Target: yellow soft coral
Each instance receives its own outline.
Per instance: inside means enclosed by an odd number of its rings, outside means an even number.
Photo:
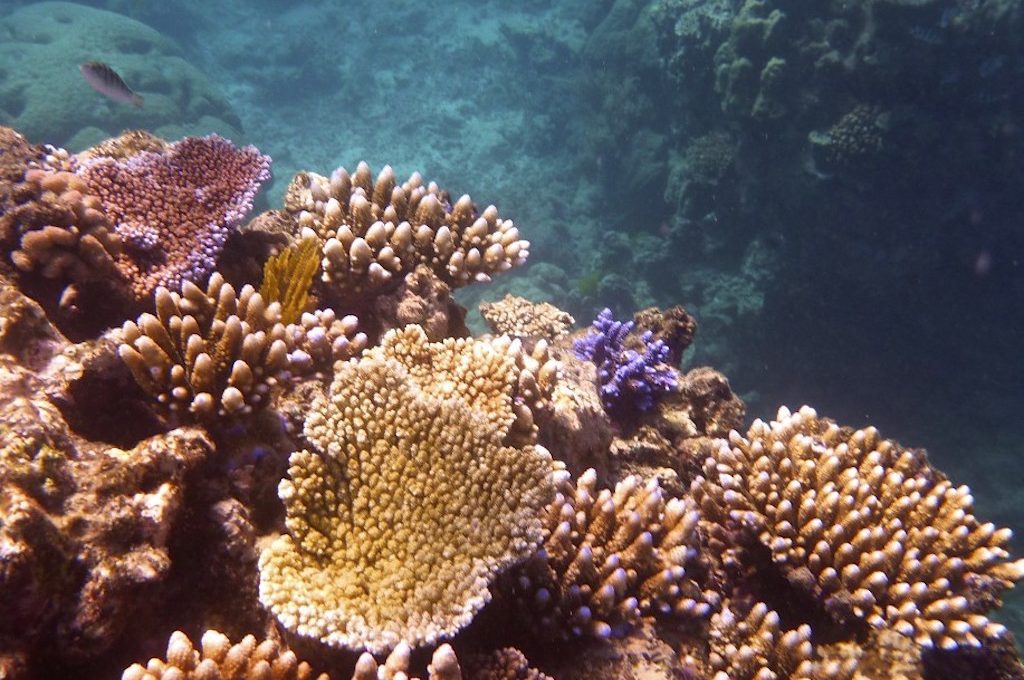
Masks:
[[[289,477],[278,489],[286,507],[288,534],[277,539],[260,557],[260,598],[286,628],[331,646],[382,652],[405,640],[414,646],[429,644],[462,628],[489,599],[488,584],[502,570],[527,556],[541,539],[541,510],[554,496],[553,462],[544,448],[528,444],[515,448],[505,443],[515,419],[512,407],[519,369],[508,344],[463,339],[430,344],[420,327],[386,333],[381,346],[339,366],[328,397],[315,402],[305,424],[305,435],[313,450],[298,451],[290,457]]]
[[[268,258],[264,265],[263,278],[260,288],[260,294],[267,303],[279,302],[281,306],[281,321],[286,324],[298,321],[306,307],[313,278],[319,267],[319,245],[315,235],[310,233],[297,243]]]

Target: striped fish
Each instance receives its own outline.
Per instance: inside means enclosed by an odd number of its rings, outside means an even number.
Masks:
[[[80,64],[80,70],[85,79],[92,88],[111,99],[119,102],[131,104],[136,107],[142,107],[144,98],[129,88],[119,74],[108,65],[102,62],[92,61]]]

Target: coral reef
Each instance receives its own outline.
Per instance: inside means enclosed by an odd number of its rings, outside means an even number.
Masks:
[[[367,165],[325,178],[305,172],[293,181],[285,205],[236,230],[268,161],[215,137],[168,143],[143,132],[127,133],[76,156],[0,131],[0,239],[9,258],[0,276],[0,677],[106,677],[132,660],[164,654],[122,672],[126,679],[229,678],[323,679],[596,678],[1021,678],[1024,673],[1005,628],[988,617],[1024,570],[1009,554],[1010,532],[975,518],[971,495],[929,465],[924,453],[882,439],[876,430],[841,428],[806,408],[742,429],[746,409],[723,374],[705,365],[681,374],[676,367],[692,343],[697,322],[682,307],[645,309],[625,323],[602,311],[589,333],[567,334],[572,318],[552,306],[512,297],[485,307],[499,336],[470,337],[452,290],[523,262],[528,247],[511,223],[414,177],[400,186],[388,167],[374,179]],[[73,292],[117,284],[126,258],[149,246],[170,215],[194,208],[231,232],[231,242],[203,246],[203,229],[176,235],[181,266],[110,302],[113,329]],[[144,206],[114,208],[120,172],[137,167],[170,185],[172,168],[213,181],[181,181],[169,194],[193,192],[151,221]],[[634,262],[659,256],[657,237],[610,235],[605,269],[620,255]],[[650,16],[617,0],[601,36],[641,35]],[[745,12],[755,47],[764,38],[772,12],[751,2]],[[52,301],[53,284],[70,288],[64,308],[35,302],[24,294]],[[51,324],[57,317],[86,339],[75,345]],[[754,269],[769,256],[761,250],[741,255]],[[713,322],[715,300],[705,298],[701,308]],[[614,22],[634,22],[638,31],[618,31]],[[549,267],[551,282],[569,280]]]
[[[591,360],[598,368],[599,392],[606,411],[621,422],[627,422],[654,407],[657,398],[675,389],[677,385],[674,375],[665,363],[671,352],[664,342],[654,339],[652,331],[644,331],[639,337],[640,352],[626,347],[626,339],[635,327],[634,322],[615,322],[610,309],[605,308],[593,322],[593,332],[575,342],[573,350],[577,358]]]
[[[694,481],[692,492],[712,537],[731,531],[748,532],[770,552],[772,562],[792,585],[814,601],[827,616],[840,623],[863,622],[875,629],[891,628],[926,648],[976,647],[1005,634],[1007,629],[985,617],[985,612],[998,604],[999,594],[1024,575],[1024,560],[1010,561],[1006,548],[1012,532],[978,521],[971,512],[973,500],[967,487],[955,487],[929,466],[922,452],[905,449],[881,437],[874,428],[852,432],[819,417],[807,406],[793,414],[783,407],[772,424],[755,421],[745,439],[734,431],[705,464],[704,475]],[[721,558],[724,564],[743,559],[726,549]]]
[[[112,295],[125,306],[145,306],[158,286],[177,288],[185,281],[204,282],[229,236],[245,216],[261,183],[269,177],[269,159],[250,146],[240,149],[221,137],[186,138],[170,144],[144,133],[132,131],[74,157],[57,148],[39,162],[30,163],[16,195],[17,205],[11,213],[10,258],[21,272],[36,273],[60,286],[59,303],[66,311],[78,308],[81,287],[90,285],[101,293],[92,306],[99,307]]]
[[[277,680],[328,680],[327,674],[316,675],[307,663],[298,661],[294,653],[283,650],[271,639],[258,644],[252,634],[233,645],[226,635],[213,630],[207,630],[202,636],[198,650],[182,631],[174,631],[167,644],[166,660],[152,658],[145,666],[134,664],[122,673],[122,680],[170,680],[174,678],[185,680],[198,680],[202,678],[221,678],[225,680],[256,678]]]
[[[153,436],[124,449],[86,439],[76,432],[75,383],[92,370],[89,366],[110,363],[114,346],[107,340],[85,348],[71,345],[47,323],[41,308],[4,285],[0,331],[0,420],[0,546],[0,598],[5,614],[0,629],[0,676],[29,677],[40,672],[40,657],[55,665],[79,662],[105,652],[136,622],[148,618],[147,601],[160,593],[172,568],[169,543],[172,530],[186,511],[185,479],[213,452],[213,444],[203,431],[185,428]]]
[[[264,266],[262,279],[259,292],[267,304],[278,302],[281,307],[281,319],[283,323],[289,324],[299,320],[307,305],[312,279],[319,267],[319,249],[316,239],[312,235],[268,258]]]
[[[118,262],[137,299],[147,299],[158,285],[175,289],[184,281],[202,281],[211,272],[229,233],[239,225],[247,213],[262,182],[269,178],[270,159],[251,146],[238,149],[230,142],[216,135],[197,138],[188,137],[168,145],[164,152],[140,151],[126,158],[95,155],[83,160],[76,173],[85,180],[89,192],[99,198],[102,211],[124,243],[127,257]]]
[[[508,447],[504,444],[518,418],[512,408],[512,392],[517,383],[516,361],[507,347],[476,340],[428,343],[422,329],[388,332],[380,346],[337,368],[328,398],[314,402],[305,423],[305,437],[314,448],[291,454],[288,478],[280,486],[289,531],[262,554],[260,598],[285,628],[330,646],[385,652],[404,639],[417,646],[431,643],[464,627],[490,598],[486,585],[502,570],[527,556],[541,538],[539,510],[553,495],[551,459],[541,446]]]

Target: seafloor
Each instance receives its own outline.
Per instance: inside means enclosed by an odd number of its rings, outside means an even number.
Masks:
[[[302,677],[296,658],[335,678],[422,677],[1019,677],[1013,590],[1019,508],[1024,286],[1019,267],[1024,6],[1012,0],[874,0],[808,4],[777,0],[567,0],[563,2],[335,3],[5,3],[0,26],[0,246],[0,418],[0,677],[112,677],[139,661],[158,677]],[[78,63],[109,62],[146,101],[139,109],[106,99],[81,80]]]

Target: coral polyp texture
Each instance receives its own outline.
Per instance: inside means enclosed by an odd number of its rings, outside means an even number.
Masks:
[[[574,484],[564,479],[559,485],[558,494],[545,513],[545,536],[542,549],[520,568],[510,573],[507,580],[516,600],[530,618],[538,620],[545,635],[606,637],[627,632],[645,614],[677,614],[701,618],[713,609],[695,582],[689,579],[685,567],[696,558],[698,512],[680,498],[666,499],[656,479],[644,483],[636,477],[626,477],[613,490],[597,488],[595,470],[589,469]],[[714,603],[715,595],[710,592],[707,597]]]
[[[246,285],[238,293],[215,272],[205,291],[187,281],[179,294],[159,287],[155,295],[156,314],[143,313],[136,322],[127,321],[122,328],[124,341],[118,351],[138,384],[172,414],[200,419],[247,414],[268,404],[271,391],[279,382],[299,373],[310,372],[318,362],[322,364],[350,357],[365,347],[367,337],[358,331],[355,316],[337,320],[330,309],[304,315],[297,324],[283,324],[280,302],[267,305],[251,285]]]
[[[633,321],[621,322],[615,320],[610,309],[604,308],[596,318],[588,335],[575,341],[573,349],[577,358],[592,361],[597,367],[598,387],[605,410],[616,419],[627,422],[652,409],[659,397],[675,389],[677,384],[675,373],[666,363],[671,352],[665,343],[652,337],[652,331],[644,331],[638,338],[638,351],[627,346],[627,340],[635,328]]]
[[[494,205],[479,211],[469,196],[464,195],[453,203],[446,192],[433,183],[425,184],[417,172],[399,185],[391,166],[385,166],[375,180],[367,163],[361,161],[352,175],[342,167],[335,170],[329,178],[310,172],[299,173],[292,181],[285,196],[285,210],[297,220],[299,227],[309,227],[321,238],[323,253],[323,281],[341,297],[382,290],[394,285],[421,264],[429,266],[441,280],[454,288],[476,281],[489,281],[493,275],[525,263],[529,253],[529,242],[520,238],[518,230],[511,221],[500,218]]]
[[[723,440],[704,466],[704,476],[696,479],[691,489],[712,535],[724,529],[751,533],[770,552],[772,561],[793,586],[807,593],[827,615],[840,622],[861,621],[876,629],[891,628],[926,648],[976,647],[1005,635],[1005,627],[986,618],[985,612],[998,604],[998,595],[1024,575],[1024,560],[1010,561],[1007,547],[1012,532],[978,521],[972,512],[973,500],[966,486],[957,487],[928,465],[924,453],[881,438],[875,428],[852,431],[820,417],[806,406],[795,413],[781,408],[774,423],[755,421],[745,438],[734,431],[727,442]]]
[[[567,334],[575,322],[574,318],[567,313],[548,303],[534,303],[524,298],[508,294],[498,302],[484,303],[480,305],[480,312],[494,333],[527,338],[543,338],[550,341]]]
[[[490,598],[487,585],[504,569],[526,558],[542,538],[540,511],[553,497],[554,463],[542,446],[504,444],[517,418],[512,407],[517,380],[515,359],[505,347],[478,340],[451,340],[430,344],[419,327],[386,333],[380,346],[337,367],[328,397],[314,401],[305,423],[305,436],[312,448],[291,454],[288,477],[278,489],[286,508],[288,533],[277,539],[260,557],[260,599],[286,629],[330,646],[384,652],[404,640],[414,647],[430,644],[464,627]]]
[[[103,156],[87,158],[77,172],[87,183],[90,193],[99,197],[103,212],[123,241],[128,255],[120,265],[137,298],[147,298],[159,286],[177,289],[183,281],[202,281],[212,270],[230,232],[239,225],[250,209],[260,185],[270,177],[270,159],[252,146],[237,148],[231,142],[216,135],[188,137],[168,145],[163,152],[141,151],[126,158]]]

